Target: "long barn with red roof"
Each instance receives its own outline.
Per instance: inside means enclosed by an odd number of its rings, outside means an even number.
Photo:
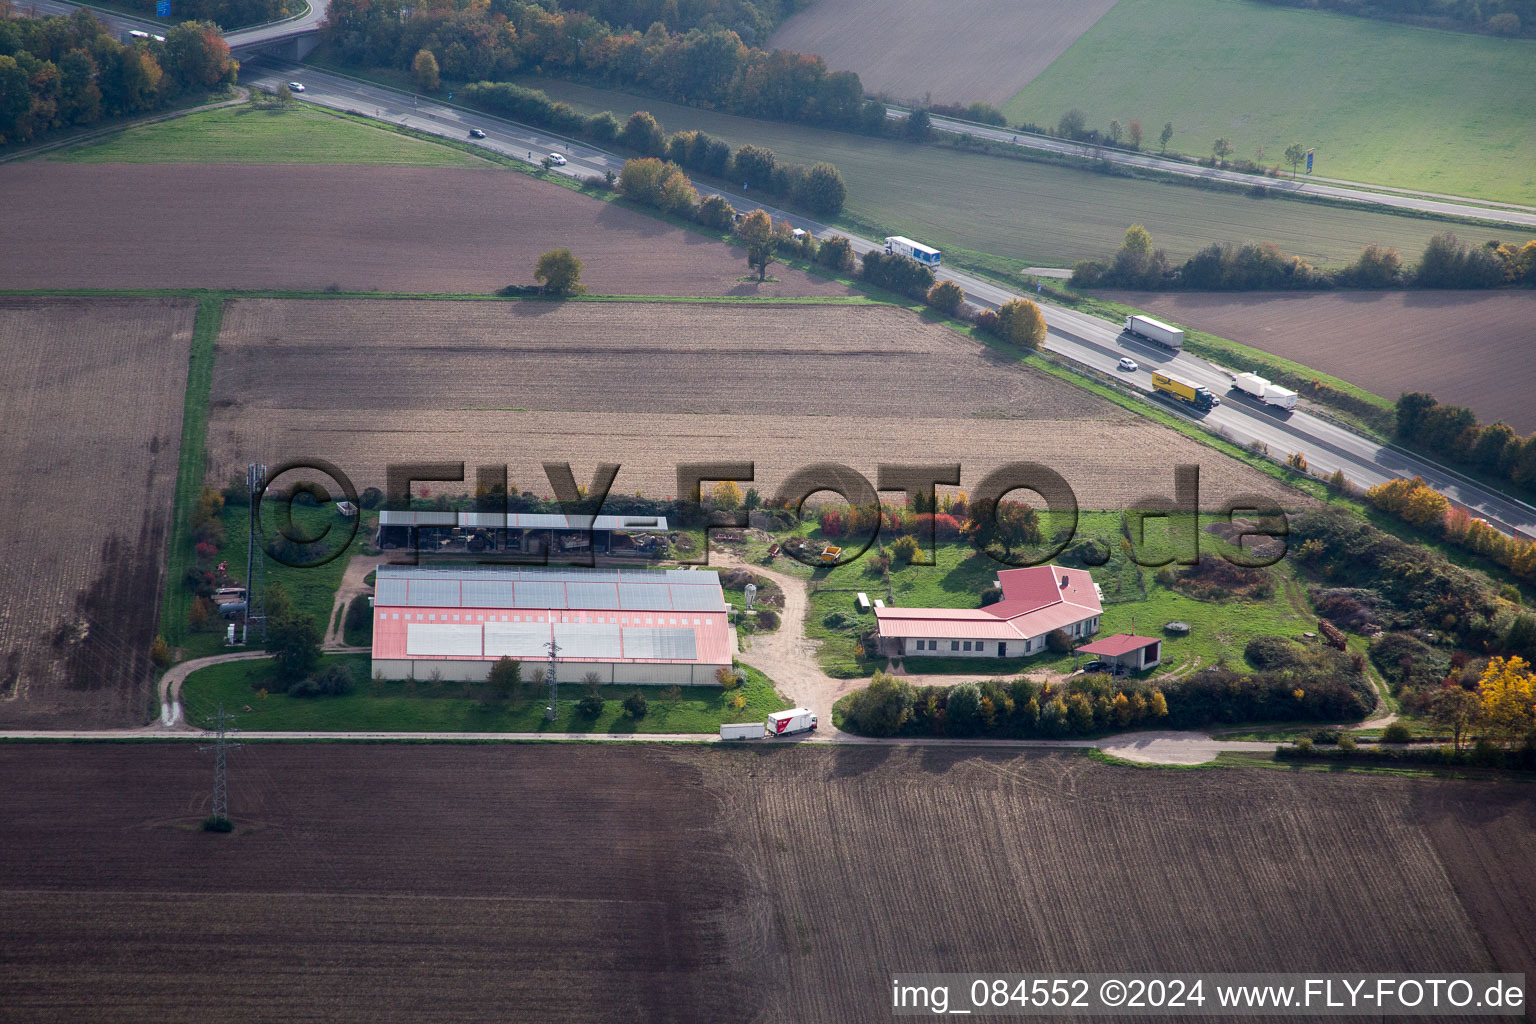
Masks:
[[[712,571],[645,569],[524,569],[469,567],[415,567],[383,565],[378,568],[373,611],[373,670],[387,678],[427,678],[435,672],[445,680],[484,681],[495,661],[507,656],[522,663],[525,674],[548,665],[550,643],[555,643],[558,678],[572,684],[594,673],[602,684],[716,684],[716,670],[731,665],[735,643],[718,574]]]

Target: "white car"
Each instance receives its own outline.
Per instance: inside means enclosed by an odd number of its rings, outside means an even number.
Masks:
[[[1139,368],[1138,364],[1131,358],[1126,357],[1120,359],[1118,365],[1118,370],[1125,372],[1136,372]]]
[[[555,166],[565,166],[567,163],[567,159],[562,155],[558,153],[550,153],[548,156],[550,163]]]
[[[305,87],[302,83],[296,82],[289,82],[287,84],[290,91],[294,93],[301,93],[305,91]]]

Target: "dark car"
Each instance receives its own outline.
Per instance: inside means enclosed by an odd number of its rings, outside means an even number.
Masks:
[[[482,139],[486,138],[486,132],[477,128],[471,128],[468,134],[470,138],[477,139]]]

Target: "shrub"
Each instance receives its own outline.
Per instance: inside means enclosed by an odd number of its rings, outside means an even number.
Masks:
[[[929,305],[942,312],[953,315],[960,309],[965,300],[965,294],[962,288],[952,280],[945,280],[934,285],[928,292],[926,301]]]
[[[1311,753],[1313,750],[1313,742],[1310,738],[1304,737],[1299,737],[1294,742],[1295,749],[1299,752],[1304,753]]]
[[[150,654],[152,660],[155,665],[163,668],[169,664],[171,655],[170,648],[163,636],[157,636],[152,644]]]
[[[780,623],[778,613],[772,609],[768,608],[760,608],[756,610],[756,616],[758,627],[766,631],[771,631],[777,629]]]
[[[910,535],[900,536],[891,546],[892,556],[901,561],[911,563],[921,555],[921,548],[916,538]]]
[[[909,258],[898,254],[887,254],[876,251],[865,254],[862,260],[860,276],[867,282],[919,301],[925,300],[935,281],[931,270]]]
[[[980,607],[986,607],[990,605],[998,603],[1002,600],[1002,591],[1000,587],[993,585],[984,589],[980,595]]]
[[[1281,668],[1295,664],[1300,660],[1301,649],[1292,641],[1285,637],[1273,636],[1261,636],[1253,639],[1245,646],[1244,657],[1258,669],[1270,669]]]
[[[1404,722],[1391,722],[1382,732],[1380,739],[1381,743],[1404,744],[1411,742],[1412,738],[1412,731]]]
[[[702,224],[718,231],[729,231],[734,223],[735,211],[725,199],[718,195],[710,195],[700,203],[697,213],[697,219]]]
[[[1062,654],[1071,651],[1071,639],[1064,630],[1058,628],[1051,631],[1046,636],[1046,646],[1051,653]]]
[[[637,689],[623,700],[624,714],[637,720],[646,716],[648,709],[648,703],[646,697]]]
[[[836,611],[829,614],[823,618],[823,624],[829,628],[836,629],[842,628],[850,623],[850,618],[844,613],[840,611]]]
[[[369,596],[361,593],[350,602],[345,613],[343,630],[345,642],[350,646],[367,646],[371,644],[373,631],[373,617]]]
[[[1346,734],[1340,736],[1337,742],[1338,750],[1347,752],[1357,749],[1357,741],[1351,736]]]
[[[716,670],[716,682],[725,690],[733,690],[740,686],[742,681],[740,676],[735,668],[730,666],[722,666]]]
[[[600,716],[604,709],[605,703],[600,696],[593,694],[587,694],[578,700],[577,707],[579,714],[588,719],[595,719]],[[628,706],[626,701],[626,711]]]
[[[981,704],[982,696],[979,685],[973,681],[956,685],[950,689],[945,705],[946,720],[950,734],[961,736],[973,734],[979,729],[981,722]]]
[[[832,236],[821,243],[816,256],[816,263],[844,272],[851,271],[854,266],[854,253],[849,239],[843,236]]]
[[[847,719],[860,733],[873,736],[890,736],[896,734],[912,718],[914,697],[912,686],[884,672],[876,671],[869,686],[852,694],[846,705]]]

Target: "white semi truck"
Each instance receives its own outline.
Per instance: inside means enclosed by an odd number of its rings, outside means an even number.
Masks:
[[[905,256],[931,268],[938,268],[941,264],[941,252],[903,236],[889,236],[884,239],[886,253]]]
[[[1127,317],[1123,330],[1133,335],[1177,351],[1182,349],[1184,334],[1182,330],[1145,316],[1133,315]]]
[[[811,709],[804,707],[797,707],[788,710],[772,713],[767,716],[765,730],[770,735],[776,737],[814,731],[818,723],[817,717]]]
[[[1234,388],[1269,405],[1289,411],[1296,407],[1298,395],[1295,391],[1272,383],[1267,379],[1252,372],[1235,374]]]

